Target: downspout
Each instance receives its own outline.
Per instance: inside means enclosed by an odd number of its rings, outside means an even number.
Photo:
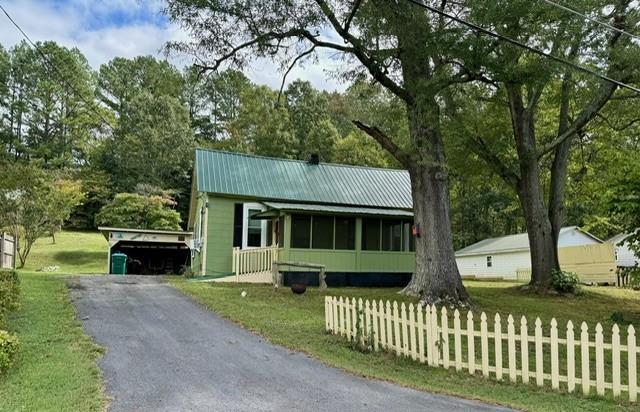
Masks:
[[[205,193],[203,206],[204,208],[204,213],[202,225],[202,236],[200,248],[201,258],[201,276],[205,276],[206,274],[207,247],[208,239],[208,195]]]

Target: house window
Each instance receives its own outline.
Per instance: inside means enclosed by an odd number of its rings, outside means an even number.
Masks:
[[[355,250],[355,218],[345,217],[335,217],[335,249],[344,250]]]
[[[315,249],[333,249],[334,233],[334,217],[330,216],[312,216],[312,242],[311,247]]]
[[[242,209],[242,215],[241,219],[242,223],[242,249],[267,246],[267,224],[266,220],[252,218],[252,216],[265,210],[264,206],[257,203],[244,203]]]
[[[280,216],[277,223],[276,230],[278,242],[279,247],[284,247],[284,242],[285,222],[285,218],[284,216]]]
[[[303,215],[292,215],[291,220],[292,224],[291,229],[291,248],[310,248],[311,232],[311,216]]]
[[[486,259],[486,263],[487,267],[492,267],[492,256],[487,256]]]

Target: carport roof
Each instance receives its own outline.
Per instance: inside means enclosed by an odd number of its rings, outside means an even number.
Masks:
[[[157,234],[180,235],[191,236],[193,232],[184,231],[162,230],[143,229],[127,228],[105,227],[98,227],[98,230],[102,232],[103,236],[108,240],[109,239],[108,232],[116,232],[139,233]]]

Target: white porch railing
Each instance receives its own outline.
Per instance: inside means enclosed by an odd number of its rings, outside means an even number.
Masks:
[[[277,246],[271,246],[269,247],[247,249],[243,250],[237,247],[233,248],[232,263],[232,269],[237,281],[241,283],[243,276],[256,275],[271,275],[272,269],[272,263],[278,259],[278,250]]]

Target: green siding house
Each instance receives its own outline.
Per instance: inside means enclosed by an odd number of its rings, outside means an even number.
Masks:
[[[247,282],[271,282],[271,262],[298,262],[325,265],[328,285],[401,285],[407,283],[414,268],[414,239],[412,235],[412,202],[409,177],[406,171],[322,163],[314,156],[308,161],[289,160],[218,151],[197,149],[195,160],[188,227],[194,234],[192,253],[192,271],[221,280]],[[284,265],[283,273],[285,283],[303,281],[309,284],[317,283],[317,274]]]

